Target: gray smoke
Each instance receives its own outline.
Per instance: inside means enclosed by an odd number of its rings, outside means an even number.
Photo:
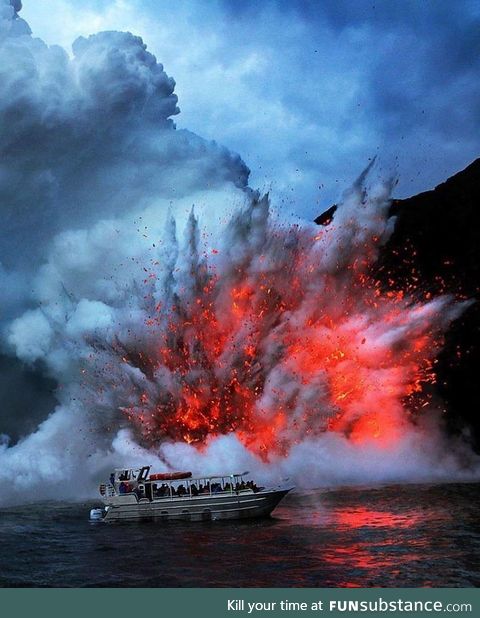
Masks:
[[[173,79],[168,76],[140,39],[129,33],[105,32],[74,42],[72,59],[60,46],[49,46],[32,36],[27,23],[17,15],[22,2],[0,0],[0,162],[0,210],[1,214],[0,285],[2,296],[0,311],[0,328],[31,304],[32,277],[45,256],[52,238],[61,230],[87,226],[99,219],[140,210],[162,199],[166,202],[207,190],[221,191],[234,196],[246,188],[249,170],[237,154],[184,130],[176,131],[172,117],[179,113]],[[11,388],[12,380],[21,381],[23,371],[4,354],[8,352],[0,339],[0,363],[13,367],[0,375],[0,397],[5,404],[0,427],[16,439],[30,429],[32,412],[27,404],[31,396],[38,398],[40,410],[52,404],[50,382],[42,389],[39,377],[44,369],[39,365],[32,366],[23,375],[27,391]],[[11,431],[11,410],[15,410],[16,429]],[[36,375],[34,390],[28,388],[32,375]]]
[[[148,205],[160,195],[171,199],[226,184],[241,188],[246,187],[249,171],[238,155],[184,130],[177,131],[172,119],[179,111],[174,90],[175,84],[140,39],[129,33],[105,32],[75,41],[72,59],[58,46],[49,47],[42,41],[31,36],[27,24],[19,18],[7,0],[0,0],[0,82],[2,89],[0,108],[1,135],[0,202],[2,210],[3,234],[0,259],[6,268],[17,267],[38,258],[53,234],[66,227],[85,225],[102,216],[117,216],[131,209]]]

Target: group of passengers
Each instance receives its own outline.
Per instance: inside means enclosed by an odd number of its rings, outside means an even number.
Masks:
[[[256,493],[260,490],[253,481],[243,481],[237,482],[234,487],[229,481],[223,485],[218,482],[209,483],[208,481],[204,484],[190,483],[187,487],[182,483],[176,487],[165,483],[160,484],[152,484],[152,488],[153,492],[148,491],[148,497],[152,498],[152,493],[154,498],[171,497],[181,497],[190,495],[190,491],[192,497],[196,497],[200,495],[208,495],[222,493],[222,492],[229,493],[235,492],[236,493],[247,490],[251,490]],[[134,484],[122,480],[119,485],[119,494],[136,493],[139,497],[145,497],[145,488],[141,485],[141,489]]]
[[[120,494],[124,494],[129,493],[134,491],[135,487],[131,484],[125,481],[121,481],[119,485],[119,492]]]
[[[170,497],[170,495],[176,497],[182,497],[189,494],[189,489],[182,484],[181,484],[176,487],[172,485],[170,486],[164,483],[160,486],[154,484],[154,497]],[[197,488],[197,484],[192,483],[189,485],[192,496],[197,496],[201,494],[210,494],[210,489],[212,490],[212,493],[218,493],[218,491],[222,491],[221,487],[219,483],[213,483],[210,488],[210,483],[207,482],[205,485],[201,484]]]
[[[162,482],[162,485],[153,484],[153,496],[157,498],[168,497],[179,497],[188,496],[190,491],[193,498],[202,495],[217,494],[223,492],[231,493],[232,490],[237,493],[244,490],[251,490],[255,492],[259,491],[257,485],[252,481],[242,482],[238,482],[234,485],[228,482],[222,487],[221,483],[217,482],[210,483],[208,480],[205,484],[190,483],[188,488],[181,484],[176,487]]]
[[[235,489],[236,492],[244,490],[250,489],[254,492],[260,491],[259,490],[257,486],[254,482],[253,480],[250,480],[245,483],[242,479],[241,483],[236,482]]]

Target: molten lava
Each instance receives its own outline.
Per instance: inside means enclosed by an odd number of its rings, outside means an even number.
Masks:
[[[223,240],[212,249],[200,244],[197,218],[192,213],[187,228],[186,248],[173,260],[159,258],[148,267],[143,281],[146,312],[143,324],[129,330],[129,334],[113,344],[114,355],[126,365],[125,373],[110,372],[110,364],[102,367],[109,384],[120,391],[120,408],[148,445],[167,439],[204,445],[209,437],[234,432],[249,449],[266,459],[271,454],[286,454],[293,444],[326,431],[342,432],[356,442],[371,440],[386,446],[397,439],[416,412],[428,404],[432,394],[425,386],[435,382],[434,360],[442,342],[442,331],[458,311],[451,298],[421,299],[419,291],[396,290],[393,282],[384,287],[369,274],[380,244],[389,233],[386,209],[379,201],[374,204],[373,215],[361,224],[352,216],[336,217],[336,225],[319,231],[311,226],[280,226],[270,222],[267,200],[259,200],[231,221]]]

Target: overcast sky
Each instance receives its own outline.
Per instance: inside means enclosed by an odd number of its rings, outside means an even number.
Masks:
[[[50,44],[60,44],[70,52],[73,39],[103,30],[127,30],[140,36],[175,80],[181,113],[174,118],[178,128],[187,128],[208,139],[214,139],[240,154],[252,170],[250,186],[271,189],[275,203],[284,205],[286,211],[311,218],[330,205],[376,153],[380,157],[380,170],[399,174],[398,196],[407,196],[432,187],[480,156],[480,5],[475,2],[356,0],[290,1],[226,0],[216,2],[151,0],[24,0],[21,16],[28,21],[34,34]]]

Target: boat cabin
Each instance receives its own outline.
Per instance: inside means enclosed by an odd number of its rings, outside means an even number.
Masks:
[[[110,483],[100,485],[100,494],[106,498],[131,494],[135,494],[138,500],[146,500],[150,501],[166,499],[193,498],[210,496],[218,494],[226,494],[255,493],[263,489],[255,484],[253,480],[246,478],[249,472],[226,475],[205,476],[193,478],[191,472],[178,472],[150,474],[151,465],[136,469],[116,469],[110,476]]]

